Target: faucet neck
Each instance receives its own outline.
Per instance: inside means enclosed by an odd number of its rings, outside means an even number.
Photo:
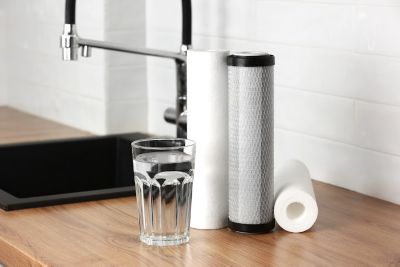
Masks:
[[[65,24],[75,24],[76,16],[76,0],[66,0],[65,11]]]
[[[185,46],[190,46],[192,42],[192,15],[191,4],[191,0],[182,0],[182,46],[187,45]]]

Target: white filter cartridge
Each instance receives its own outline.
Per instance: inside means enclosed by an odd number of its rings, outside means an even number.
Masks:
[[[226,227],[228,220],[228,102],[227,57],[229,51],[189,50],[187,56],[187,102],[188,106],[187,115],[188,124],[187,129],[187,136],[196,142],[195,176],[193,184],[191,220],[191,227],[199,229],[217,229]]]

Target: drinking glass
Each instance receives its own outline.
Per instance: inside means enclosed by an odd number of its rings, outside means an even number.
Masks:
[[[185,243],[189,241],[189,235],[192,193],[192,189],[195,154],[195,143],[190,140],[178,138],[166,138],[164,139],[146,139],[134,141],[132,145],[136,195],[139,220],[139,237],[141,241],[149,245],[165,246],[170,245],[177,245]]]

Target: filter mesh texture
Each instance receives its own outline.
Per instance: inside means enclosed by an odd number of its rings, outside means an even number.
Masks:
[[[273,180],[273,137],[274,131],[273,108],[273,66],[263,67],[243,67],[229,66],[229,218],[232,222],[247,224],[261,224],[270,222],[273,218],[274,195]]]

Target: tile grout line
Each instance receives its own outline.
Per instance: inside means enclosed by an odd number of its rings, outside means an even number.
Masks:
[[[346,143],[337,139],[333,139],[325,137],[315,135],[300,131],[282,127],[279,127],[275,126],[275,130],[281,131],[293,134],[301,135],[302,136],[311,138],[318,139],[321,141],[329,142],[338,144],[339,145],[347,146],[363,150],[367,152],[371,152],[379,154],[386,156],[392,156],[390,157],[400,158],[400,155],[398,154],[387,152],[382,151],[362,146],[357,145],[353,143]]]

